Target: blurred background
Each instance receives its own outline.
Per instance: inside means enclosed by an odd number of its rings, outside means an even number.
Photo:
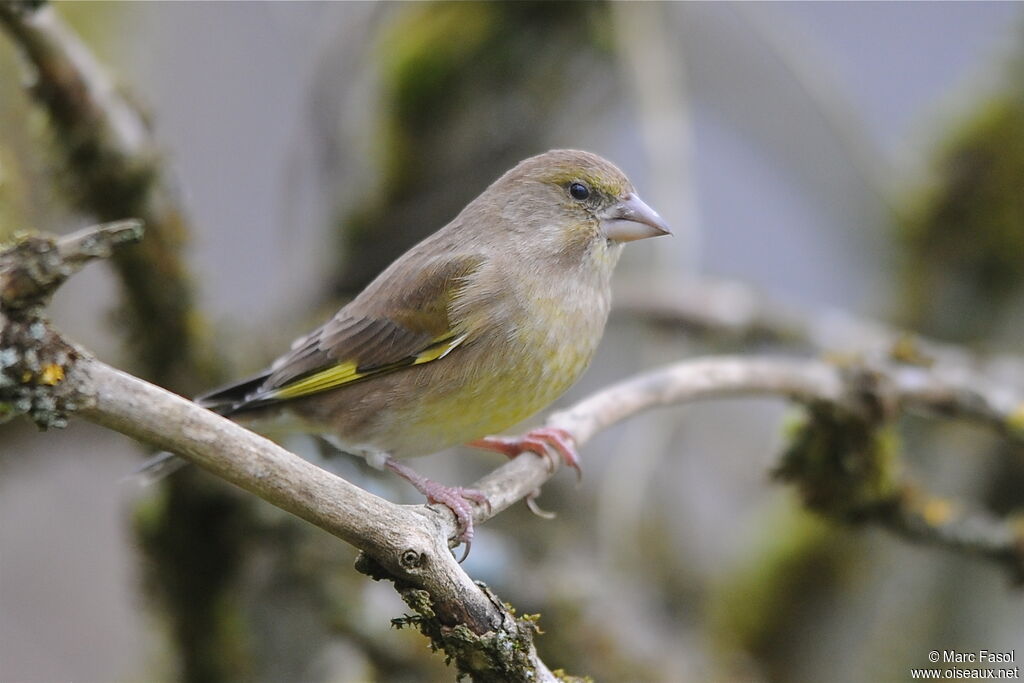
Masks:
[[[586,148],[616,161],[676,231],[676,237],[631,245],[616,275],[619,292],[684,293],[704,276],[737,281],[810,314],[838,308],[987,352],[1024,353],[1024,6],[1018,3],[641,4],[637,3],[68,3],[57,8],[149,117],[164,177],[185,208],[194,336],[214,361],[163,375],[147,364],[117,279],[106,265],[93,265],[61,290],[52,310],[58,327],[102,358],[186,393],[259,368],[354,293],[411,243],[442,225],[495,177],[523,157],[554,147]],[[542,613],[537,647],[548,665],[604,681],[902,681],[934,649],[1023,651],[1022,595],[993,564],[820,519],[802,509],[793,490],[770,480],[794,412],[781,401],[732,400],[650,413],[608,431],[585,448],[582,486],[562,472],[538,501],[559,516],[547,522],[519,506],[481,527],[465,569],[521,611]],[[454,677],[416,632],[390,630],[389,620],[407,610],[392,589],[354,572],[352,548],[191,468],[149,488],[123,479],[146,453],[123,437],[75,420],[68,429],[41,435],[22,422],[0,425],[0,681],[446,681]],[[24,71],[8,34],[0,34],[0,236],[27,228],[64,232],[96,221],[69,196],[45,117],[23,90]],[[905,468],[930,489],[999,515],[1024,508],[1024,457],[977,429],[910,419],[901,425]],[[624,311],[614,313],[597,360],[560,406],[647,367],[702,353],[776,351],[768,342],[681,331]],[[422,458],[414,467],[446,483],[468,484],[500,462],[497,456],[465,450]],[[323,465],[392,501],[421,502],[409,485],[349,459],[330,458]],[[298,438],[286,445],[315,460],[325,458],[313,442]]]

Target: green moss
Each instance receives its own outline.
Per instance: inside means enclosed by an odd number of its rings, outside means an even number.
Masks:
[[[556,679],[565,683],[594,683],[594,679],[589,676],[578,677],[569,674],[562,669],[556,669],[551,672]]]
[[[445,224],[489,181],[527,154],[537,152],[566,97],[584,84],[590,88],[612,70],[594,67],[607,56],[607,49],[599,43],[608,22],[604,3],[522,2],[436,2],[401,5],[381,34],[378,46],[381,88],[377,135],[380,176],[375,194],[342,217],[342,246],[347,269],[337,288],[343,296],[357,291],[409,245]]]
[[[429,594],[423,590],[398,587],[403,599],[414,612],[392,620],[392,625],[396,628],[415,627],[430,640],[430,649],[444,651],[446,664],[454,662],[458,670],[458,679],[471,675],[474,681],[529,680],[532,669],[533,635],[539,631],[537,614],[514,618],[513,624],[497,631],[492,631],[479,635],[461,624],[454,627],[445,626],[437,618]]]
[[[497,39],[496,6],[489,4],[469,3],[442,3],[419,7],[400,17],[384,37],[380,46],[385,62],[384,70],[388,75],[388,90],[392,99],[393,115],[397,121],[422,129],[444,111],[443,105],[456,106],[446,100],[445,94],[458,89],[457,75],[469,60],[482,58],[490,40]]]
[[[441,2],[418,5],[403,13],[384,35],[380,45],[384,66],[385,112],[384,143],[386,188],[396,192],[430,171],[430,155],[422,155],[424,144],[444,139],[459,111],[473,108],[482,99],[494,96],[504,90],[518,91],[528,100],[546,96],[557,97],[565,85],[545,71],[551,66],[540,55],[549,50],[561,51],[576,42],[585,53],[589,47],[587,37],[594,6],[576,3],[542,2],[508,3],[478,2]],[[565,49],[565,68],[569,67],[569,49]]]
[[[252,674],[251,634],[242,614],[242,593],[238,590],[247,541],[253,535],[251,501],[195,468],[185,468],[168,479],[159,494],[139,507],[134,518],[136,536],[151,563],[147,567],[146,582],[165,606],[179,654],[179,680],[199,682],[243,679]]]
[[[1020,293],[1024,277],[1024,156],[1024,99],[1016,93],[990,100],[949,134],[936,156],[934,182],[909,200],[899,226],[904,255],[903,276],[907,296],[903,306],[911,325],[953,339],[971,339],[985,335],[1007,302]]]
[[[835,525],[792,506],[787,506],[768,521],[759,547],[754,549],[750,560],[737,571],[721,580],[710,595],[709,624],[718,650],[727,663],[734,651],[740,650],[754,657],[773,680],[788,680],[795,646],[801,641],[800,631],[807,623],[808,612],[826,596],[849,565],[853,545]]]
[[[78,408],[76,392],[65,381],[68,371],[78,357],[76,350],[66,344],[38,315],[41,302],[21,308],[6,307],[0,326],[0,423],[24,414],[41,430],[67,427],[68,415]],[[6,258],[17,259],[16,251],[33,251],[41,245],[52,244],[37,238],[21,242],[0,256],[0,261]],[[17,277],[5,283],[4,295],[18,296],[19,282]],[[23,291],[36,292],[39,282],[28,276],[21,279]]]
[[[774,475],[781,480],[795,483],[807,507],[837,519],[854,521],[873,514],[880,508],[892,504],[899,494],[897,447],[898,441],[894,431],[890,428],[840,410],[832,406],[822,404],[809,406],[807,418],[797,427]]]

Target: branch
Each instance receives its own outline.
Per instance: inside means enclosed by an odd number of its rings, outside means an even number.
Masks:
[[[85,260],[104,253],[115,244],[140,237],[139,223],[126,222],[63,238],[29,238],[0,255],[0,415],[26,414],[41,427],[64,426],[68,412],[75,411],[89,420],[156,447],[178,453],[220,477],[362,549],[361,572],[394,581],[399,592],[419,614],[409,619],[459,662],[460,669],[482,681],[529,677],[544,681],[555,679],[537,656],[531,640],[536,627],[529,618],[516,619],[486,588],[473,582],[454,559],[446,541],[455,531],[454,517],[444,506],[399,506],[371,494],[285,450],[270,441],[179,396],[106,365],[66,341],[42,318],[42,306],[73,268]]]
[[[481,594],[453,560],[442,532],[440,516],[416,506],[399,506],[369,493],[291,453],[268,440],[202,408],[188,400],[115,369],[85,355],[67,376],[85,399],[79,411],[83,417],[148,444],[180,454],[218,476],[306,520],[370,554],[394,577],[449,596],[453,606],[439,605],[446,623],[468,623],[483,632],[500,623],[491,601]],[[460,600],[453,591],[464,594]]]
[[[27,274],[50,271],[31,264],[66,258],[73,264],[97,250],[96,243],[129,234],[109,227],[94,240],[78,235],[42,250],[12,250],[0,256],[0,292],[15,292],[2,298],[4,323],[0,336],[0,400],[9,413],[26,412],[42,426],[56,425],[70,411],[139,440],[182,455],[228,481],[313,524],[364,551],[357,568],[375,578],[389,578],[418,615],[397,621],[417,625],[477,680],[503,680],[527,675],[540,680],[554,680],[532,646],[533,621],[515,618],[484,586],[473,582],[452,557],[446,540],[456,532],[452,511],[440,506],[398,506],[371,494],[194,403],[106,365],[64,341],[41,319],[41,304],[61,278],[40,278],[35,287],[7,287]],[[894,416],[908,409],[978,420],[1015,440],[1024,440],[1024,408],[1019,395],[967,383],[962,377],[946,376],[931,368],[886,363],[838,365],[819,360],[719,357],[681,362],[619,383],[551,416],[548,425],[567,430],[581,446],[602,429],[650,408],[703,399],[745,395],[778,396],[807,405],[809,416],[786,453],[776,474],[797,484],[809,506],[836,519],[854,523],[873,522],[917,540],[984,555],[1007,566],[1017,579],[1024,579],[1024,530],[1001,520],[954,514],[897,477],[884,431]],[[489,510],[476,505],[474,519],[480,523],[531,493],[557,471],[558,462],[527,453],[502,466],[476,484],[491,500]],[[21,410],[20,393],[27,392],[40,407]],[[28,300],[19,299],[16,291],[31,291]]]
[[[85,229],[67,236],[58,241],[40,237],[26,237],[0,256],[0,300],[5,308],[22,309],[46,305],[53,291],[85,264],[93,259],[110,257],[117,245],[140,241],[142,234],[142,221],[125,220]]]
[[[1015,581],[1024,583],[1024,525],[980,514],[969,514],[956,505],[932,495],[907,478],[900,479],[884,428],[901,412],[969,420],[987,427],[1013,442],[1024,445],[1024,397],[967,372],[937,366],[929,368],[891,363],[838,365],[820,360],[717,356],[679,362],[611,386],[550,417],[546,424],[569,431],[580,445],[611,425],[649,409],[699,400],[743,396],[776,396],[807,405],[810,416],[777,470],[778,478],[798,484],[808,507],[840,521],[881,526],[909,539],[982,556],[1003,565]],[[488,495],[509,483],[493,480],[511,463],[473,486],[489,483]]]
[[[139,215],[147,224],[147,240],[116,252],[110,264],[120,282],[122,304],[116,321],[126,334],[133,368],[140,376],[189,396],[220,381],[226,364],[218,362],[219,347],[209,342],[209,326],[197,306],[195,288],[184,255],[189,226],[180,195],[138,102],[126,95],[72,29],[44,2],[0,1],[0,31],[21,54],[27,74],[26,91],[47,119],[51,152],[47,161],[72,207],[103,220]],[[257,534],[264,523],[244,500],[222,486],[198,486],[186,476],[166,482],[166,503],[144,528],[137,529],[150,592],[163,603],[168,630],[183,678],[194,680],[233,679],[253,673],[248,661],[222,655],[224,650],[238,647],[234,623],[241,618],[259,636],[243,647],[256,650],[271,641],[274,647],[292,650],[301,638],[289,632],[264,628],[259,622],[269,617],[254,607],[260,596],[248,594],[238,598],[235,584],[245,572],[244,537],[224,522],[227,518]],[[303,535],[286,535],[273,542],[271,562],[292,556]],[[304,575],[298,590],[313,594],[323,587],[313,585],[325,575],[314,571]],[[31,403],[39,417],[46,417],[46,401]],[[195,551],[204,554],[203,567],[187,558]],[[182,534],[183,519],[193,528]]]
[[[871,366],[856,364],[844,366],[822,360],[716,356],[675,363],[613,385],[550,417],[546,425],[568,430],[581,445],[599,432],[620,421],[651,408],[709,399],[739,396],[775,396],[801,403],[828,403],[842,406],[853,399],[849,392],[865,390],[868,377],[875,386],[869,389],[874,400],[894,407],[932,416],[960,417],[983,424],[1014,440],[1024,443],[1024,402],[1019,395],[988,384],[976,376],[928,368],[890,364]]]
[[[158,152],[142,113],[122,93],[81,40],[48,3],[0,0],[0,24],[21,52],[31,76],[26,81],[28,91],[49,117],[54,135],[55,149],[62,161],[64,186],[74,207],[103,221],[138,215],[146,223],[148,239],[130,248],[118,250],[112,258],[128,306],[131,336],[147,376],[164,385],[195,389],[210,380],[209,363],[198,337],[193,288],[181,254],[188,230],[183,210],[174,191],[162,177]]]
[[[255,434],[180,397],[83,355],[68,375],[68,381],[83,399],[79,413],[85,418],[149,444],[183,455],[212,473],[309,522],[362,550],[369,557],[362,560],[362,570],[394,581],[406,600],[419,599],[418,610],[429,609],[436,618],[430,625],[446,632],[461,627],[468,630],[460,638],[475,634],[481,641],[501,639],[519,644],[523,651],[507,655],[506,667],[525,667],[539,675],[547,670],[532,649],[532,625],[514,618],[490,593],[472,581],[451,555],[447,540],[454,532],[454,520],[447,508],[396,505],[374,495],[314,465]],[[487,681],[486,669],[468,667],[469,654],[487,647],[484,642],[467,644],[449,654],[460,659],[460,665]]]
[[[406,525],[423,524],[423,520],[395,510],[407,510],[377,498],[221,418],[210,435],[198,432],[209,412],[175,396],[180,405],[169,404],[143,389],[149,385],[90,360],[84,361],[93,374],[91,385],[102,400],[82,410],[87,418],[144,441],[181,454],[231,482],[311,522],[377,558],[392,576],[411,582],[407,564],[418,565],[428,555],[439,561],[436,553],[455,532],[454,518],[446,508],[435,506],[425,535],[405,535]],[[1005,392],[980,389],[918,367],[842,367],[816,360],[716,357],[684,361],[614,385],[550,417],[547,424],[570,432],[580,446],[607,427],[651,408],[700,400],[738,396],[777,396],[813,406],[827,405],[850,421],[883,421],[902,411],[958,416],[983,423],[1015,441],[1024,443],[1024,401]],[[856,503],[861,510],[835,509],[833,517],[863,517],[910,538],[983,554],[1006,564],[1017,575],[1024,577],[1024,532],[981,516],[954,516],[951,508],[940,510],[937,499],[921,493],[916,485],[908,482],[886,482],[882,496]],[[476,506],[473,520],[480,524],[529,495],[549,479],[558,466],[554,461],[528,454],[507,463],[472,485],[487,494],[491,507]],[[273,447],[272,462],[248,462],[249,442],[236,436],[238,431]],[[486,602],[469,603],[467,616],[480,625]],[[442,553],[451,574],[464,576],[445,549]],[[381,528],[403,533],[397,538],[377,539]],[[844,452],[826,453],[830,459],[842,459]],[[448,585],[453,579],[446,574],[437,585]],[[434,538],[433,551],[425,551],[428,538]],[[850,489],[858,482],[844,482]]]
[[[739,282],[709,278],[671,283],[637,281],[625,283],[616,290],[614,311],[639,316],[661,325],[680,328],[697,334],[745,342],[769,342],[807,351],[832,353],[843,351],[878,359],[890,359],[912,364],[945,366],[948,373],[958,368],[964,371],[988,374],[1018,389],[1024,389],[1024,359],[1008,355],[980,358],[963,347],[931,339],[872,320],[857,317],[841,310],[824,310],[812,314],[781,303]]]

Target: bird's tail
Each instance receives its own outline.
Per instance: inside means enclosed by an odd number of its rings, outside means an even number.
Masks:
[[[228,384],[196,397],[193,401],[201,406],[224,416],[229,416],[244,411],[254,405],[248,400],[263,384],[270,375],[270,371],[266,370],[258,374],[244,380]]]
[[[132,470],[130,474],[126,475],[123,480],[132,481],[142,486],[147,486],[155,483],[172,474],[188,464],[187,460],[169,451],[162,451],[148,458]]]

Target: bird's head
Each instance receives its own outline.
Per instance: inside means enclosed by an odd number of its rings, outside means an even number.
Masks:
[[[614,164],[592,153],[574,150],[553,150],[524,160],[496,181],[485,195],[491,194],[504,227],[521,235],[536,249],[570,258],[585,253],[597,257],[607,254],[617,256],[621,243],[672,233],[665,221],[639,197],[629,179]]]

